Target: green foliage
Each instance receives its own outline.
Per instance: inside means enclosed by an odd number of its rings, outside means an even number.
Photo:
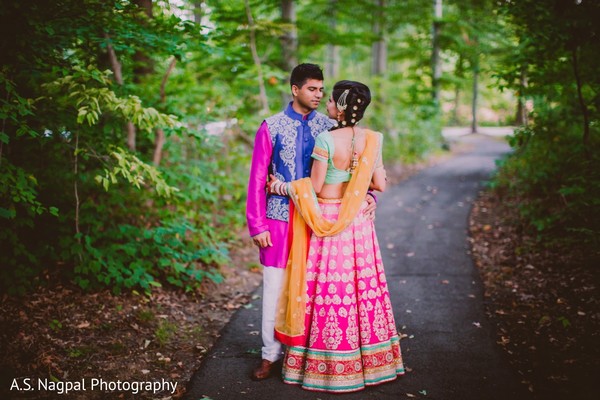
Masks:
[[[85,289],[89,287],[97,288],[103,286],[112,287],[116,294],[125,288],[141,287],[146,290],[150,290],[152,286],[161,286],[160,280],[190,291],[206,277],[218,282],[222,280],[220,273],[213,268],[207,269],[202,265],[216,265],[226,260],[227,254],[226,249],[205,248],[199,249],[186,238],[197,231],[188,223],[184,221],[179,224],[172,223],[168,226],[145,229],[135,226],[122,224],[99,235],[82,237],[82,254],[84,258],[74,270],[76,283]]]
[[[556,2],[545,4],[533,1],[505,3],[501,11],[514,24],[519,40],[518,54],[506,61],[498,76],[503,87],[520,88],[523,98],[532,104],[531,125],[518,130],[511,143],[516,151],[504,164],[497,179],[497,187],[519,208],[525,228],[544,243],[582,241],[597,247],[600,236],[600,180],[599,133],[600,105],[597,100],[600,93],[600,78],[597,73],[597,56],[600,52],[600,43],[594,39],[599,33],[597,21],[600,16],[600,5],[594,2]],[[519,77],[524,70],[529,84],[525,87],[519,87]]]
[[[541,239],[550,240],[555,239],[592,242],[597,240],[600,234],[600,219],[598,214],[592,211],[600,207],[600,173],[597,167],[600,160],[596,152],[590,159],[586,158],[584,146],[581,139],[581,133],[571,125],[569,117],[556,110],[550,115],[541,115],[535,127],[519,129],[511,140],[511,144],[517,151],[506,161],[496,179],[500,190],[505,192],[519,209],[525,225]]]
[[[54,320],[50,321],[49,326],[54,332],[56,332],[60,331],[63,327],[62,323],[58,320],[56,319],[52,319]]]
[[[108,191],[111,184],[117,184],[119,176],[123,178],[130,184],[139,189],[144,185],[146,177],[153,184],[158,195],[164,197],[170,197],[180,189],[168,185],[161,176],[159,171],[154,167],[145,163],[134,155],[119,147],[113,146],[109,146],[108,153],[111,159],[115,161],[115,166],[110,170],[106,168],[103,170],[104,175],[95,175],[95,181]]]
[[[155,66],[172,57],[183,61],[193,49],[197,55],[209,51],[193,22],[184,21],[155,6],[154,18],[148,19],[130,2],[69,1],[60,5],[45,3],[36,5],[11,3],[0,9],[1,26],[12,26],[12,35],[4,35],[0,42],[0,49],[8,62],[0,70],[0,230],[1,252],[0,289],[21,293],[45,280],[69,278],[84,288],[110,287],[116,292],[169,284],[190,290],[207,278],[219,282],[218,265],[228,260],[226,242],[241,225],[239,217],[225,234],[215,233],[217,223],[232,221],[224,215],[233,208],[241,215],[240,182],[247,179],[239,170],[243,165],[228,169],[236,179],[234,197],[221,210],[218,205],[226,188],[211,182],[219,180],[220,168],[237,156],[214,163],[202,158],[202,153],[210,153],[216,159],[217,146],[189,128],[193,120],[181,122],[192,104],[202,104],[206,91],[198,92],[196,97],[178,97],[174,94],[194,85],[177,86],[182,80],[175,73],[174,86],[159,100],[158,87],[164,77],[162,73],[140,72],[139,53],[152,53],[149,63]],[[199,196],[187,189],[184,195],[177,186],[182,180],[167,167],[176,166],[187,174],[186,158],[175,150],[162,159],[165,168],[149,164],[155,131],[162,128],[170,141],[185,141],[188,146],[198,148],[198,158],[191,161],[204,163],[205,168],[187,176],[215,189]],[[122,65],[123,85],[114,83],[107,55],[109,45]],[[131,121],[137,128],[137,152],[124,149],[124,125]],[[206,215],[214,215],[215,225],[202,225]],[[23,40],[7,40],[14,35]],[[232,179],[222,180],[232,187]]]
[[[118,115],[126,121],[130,121],[142,130],[149,131],[156,127],[175,127],[180,125],[175,116],[165,115],[150,107],[144,108],[139,97],[130,95],[126,98],[119,98],[109,87],[112,83],[109,77],[112,73],[108,71],[101,72],[90,65],[85,69],[75,65],[70,74],[43,85],[52,101],[63,104],[67,110],[71,105],[77,109],[77,124],[85,124],[92,126],[97,124],[104,110],[108,110]]]
[[[192,291],[204,278],[220,282],[219,265],[228,262],[227,248],[236,242],[245,222],[244,210],[252,137],[264,117],[259,96],[258,67],[250,51],[250,29],[244,0],[181,2],[176,11],[170,2],[152,2],[151,16],[132,1],[66,0],[59,3],[7,1],[0,9],[0,53],[7,62],[0,67],[0,259],[0,290],[21,293],[50,279],[68,279],[85,289],[110,288],[116,293],[126,290],[150,291],[154,286],[171,285]],[[386,134],[385,161],[415,162],[441,146],[440,128],[445,117],[431,99],[430,58],[432,9],[415,0],[386,3],[381,21],[376,19],[370,2],[352,2],[336,8],[330,0],[314,0],[297,4],[298,62],[315,62],[325,67],[331,60],[331,45],[337,46],[337,76],[326,76],[326,89],[338,79],[356,79],[371,85],[374,97],[365,124]],[[464,69],[453,81],[449,71],[441,81],[446,92],[457,87],[466,92],[475,53],[494,53],[497,33],[483,11],[485,4],[473,0],[474,11],[461,21],[460,16],[470,8],[446,1],[444,49],[444,62]],[[256,43],[271,113],[277,112],[290,100],[287,62],[283,58],[280,36],[292,27],[281,20],[281,2],[249,0],[255,25]],[[371,72],[372,44],[381,39],[372,28],[379,22],[388,45],[387,70],[376,75]],[[226,126],[216,134],[206,127],[210,122],[224,122]],[[561,187],[563,196],[580,196],[574,186]],[[158,146],[158,132],[165,132],[164,149]],[[199,10],[203,21],[185,20]],[[486,69],[492,62],[483,56],[480,68]],[[135,138],[126,128],[130,122],[136,127]],[[495,102],[491,88],[485,98]],[[478,47],[470,44],[474,36],[479,38]]]

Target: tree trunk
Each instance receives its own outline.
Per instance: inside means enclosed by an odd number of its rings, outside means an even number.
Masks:
[[[440,81],[442,72],[440,54],[440,36],[442,13],[442,0],[433,0],[434,8],[434,16],[432,28],[432,56],[431,60],[432,68],[432,93],[433,99],[436,105],[440,105]]]
[[[339,72],[339,46],[330,43],[327,46],[327,59],[326,63],[325,72],[327,78],[334,78],[338,76]]]
[[[257,71],[257,78],[260,92],[261,112],[262,115],[267,115],[269,112],[268,99],[266,93],[266,89],[264,83],[264,78],[262,70],[262,66],[261,61],[258,55],[256,41],[255,29],[256,29],[254,21],[248,0],[245,0],[245,5],[248,22],[249,26],[250,34],[250,47],[254,63],[256,67]]]
[[[296,22],[296,14],[294,0],[281,0],[281,17],[282,21],[286,26],[280,38],[280,40],[282,51],[281,68],[290,73],[294,67],[298,64],[298,59],[297,55],[298,51],[298,40]],[[282,108],[286,106],[290,100],[289,88],[287,90],[283,90],[280,92]]]
[[[527,84],[526,68],[522,67],[519,80],[519,90],[517,94],[518,97],[517,102],[517,107],[515,119],[515,124],[519,126],[526,126],[528,122],[527,119],[527,111],[525,107],[524,96],[525,91]]]
[[[281,14],[282,22],[288,25],[285,29],[280,39],[281,41],[283,61],[283,66],[285,70],[290,72],[298,63],[297,55],[298,51],[298,41],[296,23],[296,15],[294,1],[292,0],[281,0]]]
[[[472,111],[471,133],[477,133],[477,111],[478,89],[479,65],[478,54],[474,54],[473,77],[473,88]]]
[[[454,99],[454,105],[452,115],[452,122],[455,126],[459,124],[459,117],[460,99],[460,95],[461,93],[459,84],[455,84]]]
[[[385,73],[387,61],[387,55],[385,39],[385,0],[378,0],[377,3],[374,21],[373,22],[373,32],[378,39],[372,45],[372,66],[371,71],[372,75],[377,76],[383,75]]]
[[[135,151],[136,149],[136,129],[135,125],[131,122],[127,122],[127,146],[131,151]]]
[[[204,0],[194,0],[193,3],[193,9],[194,21],[197,25],[201,25],[203,13],[202,9],[204,2]]]
[[[325,74],[327,78],[333,78],[338,76],[339,72],[339,46],[334,44],[335,40],[331,39],[327,46],[327,52],[325,68]],[[329,29],[331,33],[335,34],[337,27],[337,14],[336,10],[337,6],[337,0],[329,0]]]
[[[116,53],[114,49],[110,43],[110,36],[105,32],[104,36],[107,41],[107,48],[109,60],[114,74],[115,81],[121,86],[123,85],[122,69],[121,64],[118,59]]]
[[[136,51],[133,56],[134,65],[133,72],[133,82],[138,84],[141,80],[141,77],[149,74],[153,72],[154,68],[152,60],[148,55],[140,51]],[[127,122],[127,142],[128,148],[132,151],[136,151],[136,126],[131,122]],[[152,18],[152,0],[135,0],[134,3],[144,11],[147,18]]]
[[[154,67],[152,59],[145,53],[137,50],[133,57],[134,61],[134,82],[139,82],[139,77],[144,75],[148,75],[154,71]],[[152,4],[152,0],[135,0],[135,4],[143,10],[145,14],[148,19],[153,19]],[[142,23],[144,26],[145,22],[143,19]]]
[[[115,51],[110,42],[110,36],[105,33],[105,37],[108,43],[107,48],[109,60],[114,74],[115,80],[118,84],[122,86],[124,82],[122,75],[122,68]],[[126,142],[128,147],[130,151],[135,151],[136,147],[136,128],[132,122],[127,122],[126,128],[127,134]]]
[[[153,161],[154,165],[158,166],[161,162],[163,149],[166,139],[164,131],[162,128],[157,128],[155,135],[155,145],[153,157]],[[176,64],[176,59],[177,58],[173,57],[165,74],[162,80],[160,90],[160,103],[164,105],[166,102],[166,94],[165,89],[167,81]]]
[[[575,46],[572,50],[571,54],[572,58],[573,70],[576,82],[579,105],[582,113],[583,119],[583,133],[582,137],[585,156],[587,160],[591,160],[590,145],[590,121],[589,110],[585,102],[582,91],[582,82],[579,69],[578,60],[578,46]]]
[[[460,81],[464,76],[464,62],[463,56],[459,54],[458,61],[457,59],[455,70],[455,74],[456,78],[458,78],[454,85],[454,104],[452,117],[452,121],[454,125],[459,125],[459,113],[460,105],[461,89],[461,85]]]

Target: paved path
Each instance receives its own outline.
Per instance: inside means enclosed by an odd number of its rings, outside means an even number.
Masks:
[[[260,299],[253,300],[251,307],[239,310],[224,330],[222,336],[190,383],[186,399],[193,400],[205,398],[216,400],[243,399],[333,399],[348,400],[413,398],[451,400],[516,400],[529,398],[496,342],[496,336],[484,313],[483,287],[468,251],[467,230],[470,207],[486,179],[495,167],[494,161],[510,149],[500,140],[480,135],[464,135],[455,139],[472,145],[472,149],[424,171],[390,189],[380,197],[376,225],[397,323],[406,337],[401,343],[407,374],[396,381],[354,393],[334,395],[307,391],[282,383],[278,375],[260,383],[249,380],[250,371],[259,361],[260,338],[257,334],[260,326]]]

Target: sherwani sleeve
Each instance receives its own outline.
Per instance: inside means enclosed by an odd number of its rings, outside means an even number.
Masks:
[[[263,122],[256,133],[249,178],[246,208],[246,215],[249,233],[252,237],[269,229],[266,216],[266,195],[265,186],[268,179],[269,169],[272,153],[272,145],[269,130],[266,122]]]

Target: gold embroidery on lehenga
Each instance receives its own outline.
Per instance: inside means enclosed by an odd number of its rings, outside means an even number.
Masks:
[[[323,341],[327,349],[337,349],[342,339],[342,331],[339,327],[339,324],[336,311],[335,311],[334,307],[330,307],[330,308],[327,314],[327,321],[323,330],[322,335]]]
[[[365,343],[369,343],[371,335],[371,326],[369,321],[368,312],[367,308],[364,303],[361,303],[359,307],[360,333],[361,340]]]
[[[349,312],[348,319],[348,325],[346,330],[346,334],[348,343],[351,348],[355,348],[358,347],[358,340],[359,342],[358,333],[358,328],[356,318],[357,315],[355,307],[351,307]]]
[[[375,307],[375,316],[373,324],[373,329],[377,337],[381,342],[389,338],[388,329],[381,302],[377,299]]]

